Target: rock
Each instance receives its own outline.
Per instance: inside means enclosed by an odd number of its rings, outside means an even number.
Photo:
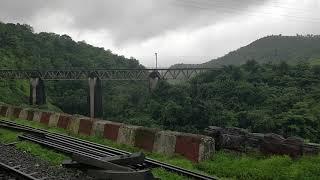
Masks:
[[[283,149],[282,153],[285,154],[286,154],[294,158],[296,158],[302,156],[303,152],[303,148],[304,140],[302,138],[296,137],[288,137],[283,143]]]
[[[288,137],[284,142],[287,144],[299,145],[303,145],[304,144],[304,140],[302,138],[294,136],[290,136],[292,137]]]
[[[244,136],[248,135],[249,132],[245,129],[234,127],[228,127],[222,130],[223,135],[224,134],[229,134],[233,135]]]
[[[265,141],[269,141],[275,143],[280,143],[286,139],[282,136],[277,134],[271,133],[269,133],[264,135],[264,139]]]
[[[221,148],[234,150],[236,151],[245,152],[245,146],[246,136],[238,135],[226,134],[222,134],[220,140],[220,144]]]
[[[215,149],[219,150],[223,148],[222,145],[223,140],[222,137],[222,133],[221,133],[223,129],[223,128],[215,126],[209,126],[208,128],[203,131],[206,133],[204,134],[213,138],[215,142]]]
[[[222,127],[214,126],[209,126],[208,129],[214,131],[214,130],[218,130],[219,131],[223,129]]]
[[[308,143],[307,143],[303,145],[302,150],[303,155],[318,155],[320,152],[320,144]]]
[[[246,147],[245,151],[248,152],[258,152],[260,151],[260,147],[264,138],[264,134],[260,133],[248,133],[247,139],[245,143],[245,147]]]
[[[262,147],[261,151],[268,154],[275,154],[284,155],[288,155],[294,158],[300,157],[302,155],[303,139],[296,137],[290,137],[286,139],[285,140],[282,136],[275,134],[269,134],[267,135],[266,135],[263,141]]]
[[[270,133],[269,134],[265,134],[264,139],[263,138],[261,146],[260,148],[261,152],[268,154],[282,154],[282,144],[285,139],[281,136],[276,134]]]
[[[258,133],[250,133],[245,129],[238,128],[234,127],[223,128],[214,126],[209,126],[204,132],[215,139],[216,149],[222,149],[240,152],[260,152],[268,154],[288,155],[294,158],[299,157],[303,155],[315,155],[320,153],[320,144],[304,143],[304,140],[302,138],[293,136],[286,139],[282,136],[277,134],[271,133],[266,134]]]
[[[223,128],[215,126],[209,126],[208,128],[203,131],[208,135],[213,137],[214,136],[219,136],[220,135],[222,130],[223,130]]]

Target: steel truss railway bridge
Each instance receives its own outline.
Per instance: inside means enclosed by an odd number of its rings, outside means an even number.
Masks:
[[[181,68],[177,69],[169,68],[167,69],[82,69],[60,70],[18,70],[0,69],[0,80],[30,80],[30,104],[37,105],[45,104],[46,100],[44,84],[44,80],[88,80],[89,86],[89,96],[90,117],[102,117],[102,91],[101,82],[102,80],[111,81],[149,81],[149,87],[152,91],[156,86],[159,80],[187,80],[198,74],[215,69],[209,68]]]

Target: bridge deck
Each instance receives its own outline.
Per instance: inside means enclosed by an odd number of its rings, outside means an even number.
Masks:
[[[147,80],[151,75],[156,76],[160,79],[166,80],[173,79],[189,79],[194,76],[200,73],[210,70],[216,70],[213,68],[186,68],[172,69],[167,69],[102,69],[84,70],[80,69],[70,70],[20,70],[4,69],[0,70],[0,79],[21,79],[40,78],[44,80],[86,80],[90,77],[96,77],[102,80]]]

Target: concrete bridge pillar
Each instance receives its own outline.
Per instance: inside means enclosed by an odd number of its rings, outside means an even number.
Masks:
[[[43,80],[39,78],[31,78],[30,81],[30,90],[29,103],[32,105],[41,105],[46,103],[45,87],[44,84]]]
[[[158,71],[154,71],[150,73],[149,78],[149,89],[150,91],[154,91],[156,89],[158,82],[160,78],[160,75]]]
[[[89,85],[89,99],[88,97],[89,103],[88,101],[89,107],[90,117],[92,118],[101,117],[103,116],[102,101],[102,90],[101,81],[99,78],[93,77],[88,79]]]

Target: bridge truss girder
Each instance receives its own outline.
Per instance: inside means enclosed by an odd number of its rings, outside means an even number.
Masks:
[[[99,78],[101,80],[148,80],[152,72],[156,72],[159,79],[163,80],[178,79],[189,79],[194,76],[201,73],[213,69],[207,68],[183,68],[179,69],[105,69],[83,70],[0,70],[0,79],[24,79],[39,78],[45,80],[87,80],[88,78],[95,77]]]

